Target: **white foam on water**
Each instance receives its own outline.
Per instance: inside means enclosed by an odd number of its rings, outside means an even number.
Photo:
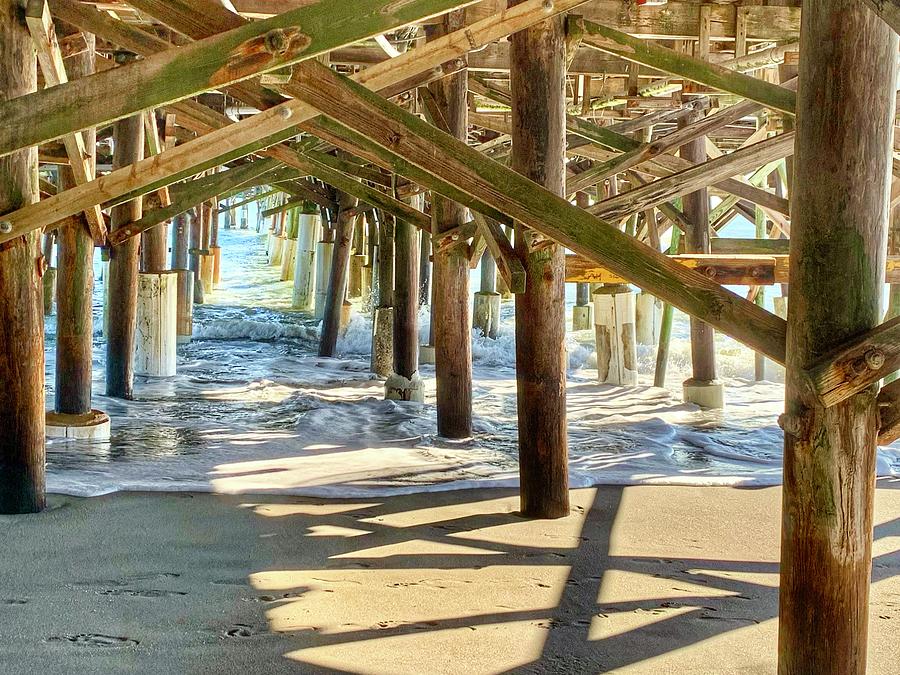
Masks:
[[[222,286],[195,310],[194,342],[179,347],[177,377],[163,380],[136,378],[136,401],[123,401],[95,395],[94,405],[111,413],[113,435],[109,442],[55,441],[48,442],[48,490],[85,497],[123,490],[265,493],[348,498],[479,487],[512,487],[518,484],[515,355],[512,303],[503,303],[500,338],[494,340],[472,333],[474,437],[461,442],[435,436],[434,368],[425,365],[420,370],[426,385],[426,404],[383,401],[383,383],[368,372],[372,319],[356,310],[337,346],[337,359],[315,357],[319,323],[308,315],[290,311],[291,282],[278,281],[279,270],[266,264],[263,252],[265,238],[254,231],[221,230],[223,251]],[[567,334],[570,483],[574,488],[599,484],[769,485],[781,482],[782,434],[775,421],[783,406],[783,372],[770,364],[770,382],[753,382],[753,352],[725,336],[717,335],[717,363],[726,388],[727,410],[707,412],[680,401],[680,382],[690,374],[689,321],[678,312],[670,352],[667,389],[651,387],[655,348],[639,348],[640,387],[626,388],[597,384],[592,330]],[[876,470],[886,481],[900,478],[900,447],[879,448]],[[99,336],[95,339],[95,393],[103,390],[104,344]],[[53,385],[54,346],[52,317],[48,322],[47,357],[48,386]],[[419,316],[421,339],[427,341],[428,309]]]

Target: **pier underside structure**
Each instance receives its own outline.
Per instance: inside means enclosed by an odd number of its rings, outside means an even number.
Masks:
[[[534,519],[569,516],[566,416],[565,283],[581,283],[579,306],[592,289],[595,307],[612,307],[616,331],[596,333],[625,386],[639,325],[620,319],[632,287],[690,315],[694,377],[684,384],[686,399],[717,403],[714,332],[730,336],[786,370],[785,443],[778,654],[781,672],[865,673],[876,446],[900,438],[900,380],[881,382],[900,368],[900,318],[883,319],[883,286],[900,284],[900,251],[892,215],[900,202],[900,166],[895,149],[899,2],[856,0],[703,3],[686,1],[640,4],[618,0],[233,0],[127,0],[0,0],[0,447],[0,513],[30,513],[44,509],[45,430],[71,435],[109,432],[106,414],[91,408],[93,256],[108,260],[107,394],[131,399],[135,374],[171,375],[176,343],[190,336],[190,310],[219,284],[218,227],[238,227],[237,206],[257,200],[269,226],[269,255],[293,284],[293,306],[322,318],[320,356],[332,356],[351,298],[373,297],[373,372],[384,377],[386,398],[422,401],[420,363],[435,358],[438,433],[454,440],[472,435],[470,269],[484,265],[476,325],[501,286],[515,295],[521,513]],[[49,279],[55,279],[58,311],[57,405],[44,410],[43,311]],[[790,301],[786,316],[766,310],[760,295],[776,285]],[[757,223],[755,239],[718,236],[739,217]],[[432,306],[432,345],[419,345],[418,310]],[[664,321],[658,337],[663,380],[669,338]]]

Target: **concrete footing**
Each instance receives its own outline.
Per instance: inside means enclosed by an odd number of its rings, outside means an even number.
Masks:
[[[351,319],[352,311],[352,305],[348,300],[344,300],[341,307],[339,330],[340,334],[342,334],[346,331]]]
[[[210,255],[212,258],[212,288],[217,288],[220,286],[221,276],[221,261],[222,249],[218,246],[210,246]]]
[[[385,382],[385,399],[390,400],[395,400],[410,401],[424,403],[424,382],[416,371],[409,379],[392,372]]]
[[[272,243],[269,250],[270,250],[269,261],[271,266],[280,266],[282,262],[283,256],[284,244],[286,240],[283,235],[273,235]]]
[[[297,240],[288,238],[284,241],[282,254],[281,271],[280,277],[282,281],[293,281],[295,272],[297,245]]]
[[[473,320],[473,325],[476,329],[480,330],[483,335],[491,339],[496,339],[499,333],[500,319],[501,294],[496,292],[486,292],[482,291],[474,293]]]
[[[157,377],[170,377],[176,374],[178,273],[173,271],[158,273],[143,273],[139,275],[138,284],[137,315],[135,341],[135,374]]]
[[[787,320],[788,297],[781,296],[773,298],[774,309],[776,315],[783,319]]]
[[[200,255],[200,278],[203,288],[203,296],[205,299],[214,291],[214,273],[215,259],[211,252],[210,254]]]
[[[635,330],[635,294],[625,285],[599,287],[593,294],[598,378],[603,383],[630,386],[636,386],[638,381]]]
[[[350,257],[349,263],[347,295],[351,298],[357,298],[361,297],[363,293],[362,286],[362,279],[366,256],[359,254],[355,254]]]
[[[333,250],[334,244],[330,242],[320,242],[316,244],[316,263],[314,315],[316,319],[323,319],[328,290],[329,281],[331,270]]]
[[[590,330],[593,326],[592,308],[589,304],[584,306],[573,306],[572,325],[572,330],[575,331]]]
[[[98,410],[92,410],[88,413],[80,415],[67,414],[50,411],[46,412],[46,437],[51,438],[62,438],[100,440],[106,440],[110,438],[110,418],[106,413]]]
[[[431,365],[435,364],[435,346],[431,345],[420,345],[419,350],[419,364],[426,365]]]
[[[313,311],[315,304],[316,276],[316,239],[318,235],[320,216],[313,214],[301,214],[298,229],[298,238],[295,259],[294,282],[292,301],[292,308],[303,311]]]
[[[391,374],[393,365],[393,307],[383,307],[374,309],[371,360],[371,371],[380,376],[386,377]]]
[[[176,330],[176,343],[181,344],[190,342],[192,337],[193,302],[194,296],[194,274],[192,270],[179,269],[174,271],[177,275],[177,285]]]
[[[687,403],[692,403],[704,408],[709,408],[720,409],[725,407],[724,383],[716,381],[700,381],[692,379],[686,380],[683,384],[683,400]]]
[[[636,320],[635,327],[637,344],[651,346],[658,344],[660,329],[662,304],[656,297],[642,291],[635,297],[636,311]]]

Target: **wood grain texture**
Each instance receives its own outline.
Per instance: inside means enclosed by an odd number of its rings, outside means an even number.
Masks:
[[[517,225],[515,248],[526,269],[526,291],[515,296],[516,330],[516,367],[519,453],[520,500],[522,515],[540,518],[564,517],[569,514],[566,399],[565,302],[565,253],[563,247],[554,243],[529,252],[529,234]],[[564,196],[566,133],[565,98],[566,64],[564,19],[553,18],[513,35],[511,39],[510,66],[512,116],[510,168],[556,195]]]
[[[878,325],[884,270],[898,41],[896,34],[863,4],[852,0],[825,0],[803,6],[792,202],[789,321],[786,380],[785,435],[779,634],[779,673],[803,672],[852,674],[865,672],[876,441],[879,420],[874,387],[866,388],[843,402],[826,409],[809,401],[802,382],[802,373],[840,344]]]
[[[40,234],[33,232],[0,246],[0,405],[0,514],[40,512],[45,506],[44,355],[42,286],[41,273],[43,269],[39,244]],[[22,21],[24,6],[19,0],[0,0],[0,98],[15,97],[34,91],[37,86],[37,68],[31,39]],[[36,149],[27,149],[0,158],[0,215],[13,210],[38,199],[38,162]]]

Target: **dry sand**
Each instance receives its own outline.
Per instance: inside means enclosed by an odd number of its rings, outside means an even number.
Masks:
[[[184,494],[121,494],[89,499],[54,497],[51,510],[34,516],[0,518],[0,673],[23,673],[217,673],[583,673],[606,672],[693,673],[772,673],[775,663],[780,488],[745,490],[728,488],[630,487],[573,490],[573,514],[560,521],[525,521],[514,514],[518,498],[510,491],[462,491],[356,501],[328,501],[281,497]],[[900,490],[878,489],[870,630],[870,673],[896,673],[900,657]]]

